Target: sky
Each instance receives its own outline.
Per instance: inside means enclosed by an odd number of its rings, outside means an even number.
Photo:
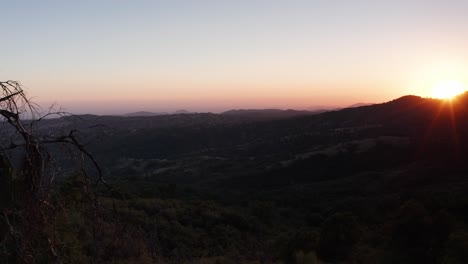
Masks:
[[[56,103],[74,113],[116,114],[137,111],[171,111],[179,109],[216,112],[236,108],[285,108],[306,109],[312,107],[336,107],[362,103],[376,103],[388,101],[407,94],[429,97],[437,82],[451,79],[468,85],[468,1],[448,1],[310,0],[132,0],[70,0],[12,1],[0,0],[2,11],[0,53],[0,80],[16,80],[22,83],[31,98],[42,105]]]

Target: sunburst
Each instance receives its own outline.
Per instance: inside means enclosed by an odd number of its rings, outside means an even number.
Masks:
[[[445,99],[449,100],[462,93],[466,90],[465,86],[461,81],[453,80],[444,80],[438,82],[433,86],[431,96],[432,94],[432,97],[441,99]]]

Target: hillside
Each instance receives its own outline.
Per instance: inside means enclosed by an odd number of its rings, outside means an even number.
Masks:
[[[468,188],[468,110],[468,93],[451,102],[407,96],[385,103],[344,109],[317,114],[268,111],[236,111],[220,114],[189,114],[145,117],[116,117],[94,116],[68,117],[57,120],[47,120],[43,125],[44,130],[60,127],[85,129],[84,138],[102,165],[109,182],[118,189],[122,199],[118,204],[124,218],[139,235],[150,232],[151,237],[136,235],[129,241],[158,246],[147,251],[166,261],[176,263],[191,263],[204,260],[225,263],[263,259],[267,263],[299,263],[297,257],[318,259],[334,263],[460,263],[468,260],[463,248],[468,244],[468,221],[466,192]],[[154,234],[152,230],[159,230],[157,239]],[[101,124],[86,129],[91,124]]]
[[[231,110],[221,113],[221,115],[235,116],[258,121],[263,120],[271,120],[289,118],[299,116],[313,115],[325,112],[325,110],[310,111],[300,110],[294,110],[290,109],[286,110],[272,109],[260,109],[262,110],[254,109],[242,109],[238,110]]]

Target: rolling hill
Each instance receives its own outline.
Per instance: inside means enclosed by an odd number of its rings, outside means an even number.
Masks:
[[[73,128],[83,131],[81,138],[99,161],[109,182],[116,190],[119,219],[133,230],[126,246],[130,250],[132,244],[139,243],[166,262],[179,263],[192,263],[204,260],[237,262],[296,263],[300,256],[330,263],[463,263],[467,261],[468,229],[467,199],[468,179],[468,93],[450,101],[405,96],[385,103],[355,107],[315,114],[294,111],[256,110],[233,111],[221,114],[188,114],[140,117],[78,116],[43,121],[41,128],[44,132]],[[110,194],[102,194],[102,200],[110,203]]]

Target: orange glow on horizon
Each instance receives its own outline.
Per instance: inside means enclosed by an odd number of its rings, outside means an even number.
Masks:
[[[464,85],[461,81],[453,80],[443,80],[434,85],[432,91],[432,97],[442,99],[452,99],[456,96],[463,93],[466,89]]]

